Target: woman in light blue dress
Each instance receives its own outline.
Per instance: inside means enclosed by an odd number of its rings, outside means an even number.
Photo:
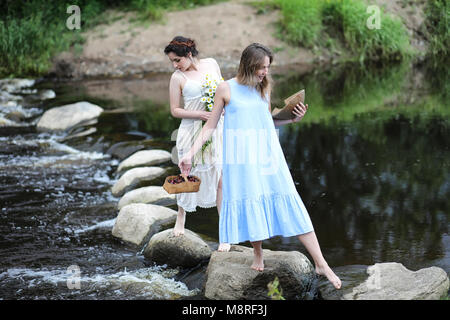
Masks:
[[[341,281],[328,265],[323,256],[308,213],[296,189],[279,142],[275,126],[301,121],[309,105],[298,104],[292,113],[296,116],[293,120],[274,120],[271,115],[270,95],[271,81],[268,72],[273,59],[271,51],[264,45],[253,43],[243,51],[237,76],[220,84],[216,92],[213,111],[199,136],[190,150],[178,163],[182,173],[189,174],[192,158],[214,131],[224,108],[225,114],[223,137],[222,190],[222,201],[219,225],[219,241],[227,243],[237,243],[250,241],[253,246],[254,258],[251,268],[262,272],[264,268],[262,245],[262,241],[277,235],[286,236],[296,236],[304,245],[314,260],[316,273],[325,276],[339,290],[341,286]]]

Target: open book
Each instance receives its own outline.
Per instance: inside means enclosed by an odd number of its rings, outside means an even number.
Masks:
[[[282,108],[275,108],[272,112],[272,117],[275,119],[284,120],[288,120],[293,119],[296,117],[295,116],[292,112],[294,108],[297,104],[301,102],[304,103],[305,94],[305,90],[303,89],[302,89],[284,100],[285,106]]]

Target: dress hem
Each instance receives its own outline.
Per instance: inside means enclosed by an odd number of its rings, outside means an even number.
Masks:
[[[260,241],[269,239],[275,236],[282,236],[287,237],[304,234],[315,230],[314,229],[307,211],[299,195],[295,193],[283,194],[274,193],[259,196],[228,201],[223,200],[219,223],[219,234],[220,242],[233,243],[238,243],[246,241]]]
[[[222,241],[221,242],[232,244],[237,244],[248,241],[250,242],[254,242],[267,240],[278,236],[286,237],[290,237],[302,235],[315,231],[314,228],[308,231],[290,234],[284,234],[280,233],[271,235],[268,237],[253,239],[248,238],[240,239],[232,241],[226,239]]]
[[[177,204],[180,207],[186,212],[196,212],[197,207],[203,208],[205,209],[212,208],[217,206],[215,202],[214,204],[197,204],[197,206],[193,208],[189,208],[187,209],[181,205]]]

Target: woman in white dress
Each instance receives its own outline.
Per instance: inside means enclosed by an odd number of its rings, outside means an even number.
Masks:
[[[178,159],[183,158],[184,154],[188,152],[202,128],[202,123],[209,119],[211,112],[206,110],[205,104],[202,100],[204,93],[203,85],[208,80],[222,81],[221,71],[215,59],[211,58],[199,59],[195,43],[192,39],[177,36],[168,44],[164,50],[176,70],[171,76],[169,88],[170,98],[170,108],[172,116],[182,119],[177,135],[176,143]],[[212,136],[211,143],[204,147],[203,151],[199,152],[193,163],[192,175],[198,176],[201,180],[199,191],[195,193],[182,193],[176,195],[178,210],[177,218],[174,229],[174,234],[178,236],[184,233],[186,212],[196,212],[196,207],[209,208],[217,206],[219,215],[222,198],[221,176],[223,120],[222,116],[215,131]],[[218,251],[228,251],[230,247],[228,243],[220,243]]]

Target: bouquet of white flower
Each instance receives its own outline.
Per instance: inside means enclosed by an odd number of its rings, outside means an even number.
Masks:
[[[213,108],[214,104],[214,98],[218,85],[223,81],[224,81],[223,77],[219,79],[215,78],[208,74],[206,74],[205,80],[202,84],[202,90],[203,94],[201,100],[201,101],[205,106],[205,110],[211,112]],[[212,137],[207,141],[206,141],[202,147],[202,160],[204,163],[204,159],[203,154],[207,147],[211,145],[212,141]],[[204,123],[203,121],[202,126],[203,128]]]
[[[202,85],[203,93],[201,100],[205,105],[205,110],[209,111],[213,111],[212,110],[214,103],[214,99],[215,93],[219,84],[224,80],[223,78],[219,79],[215,79],[213,78],[208,74],[206,74],[205,80]]]

